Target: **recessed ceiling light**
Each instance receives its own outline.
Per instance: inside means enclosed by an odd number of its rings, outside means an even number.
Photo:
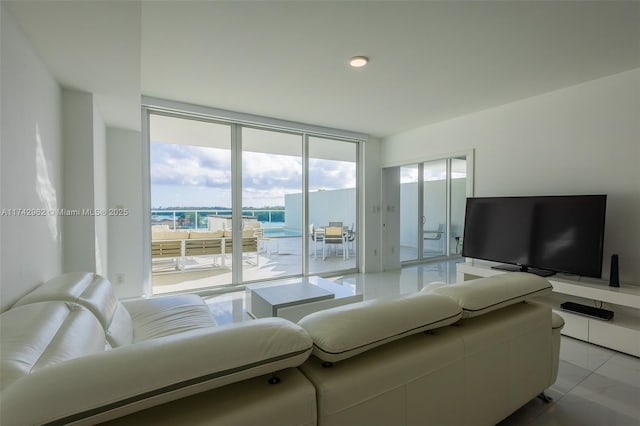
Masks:
[[[364,56],[355,56],[350,59],[350,65],[353,67],[361,67],[365,66],[368,62],[369,61],[368,57]]]

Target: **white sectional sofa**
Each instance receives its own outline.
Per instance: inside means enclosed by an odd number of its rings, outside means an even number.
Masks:
[[[557,375],[561,321],[549,307],[530,300],[551,291],[550,283],[531,274],[513,273],[452,285],[434,284],[415,294],[350,304],[310,314],[296,324],[276,317],[217,327],[198,296],[174,296],[118,302],[108,281],[92,274],[68,274],[44,284],[1,315],[1,424],[92,424],[107,421],[113,424],[313,425],[490,425],[498,422],[553,384]]]
[[[302,328],[284,319],[271,318],[217,327],[207,306],[200,297],[193,295],[168,296],[119,302],[109,282],[100,276],[88,273],[69,273],[51,280],[19,300],[11,309],[0,315],[1,362],[0,367],[0,425],[95,424],[167,402],[221,387],[242,390],[235,396],[253,395],[252,410],[230,409],[232,398],[227,398],[223,405],[203,404],[199,412],[202,417],[226,426],[228,418],[247,424],[270,413],[269,400],[292,411],[283,425],[315,425],[315,412],[298,408],[305,405],[315,407],[315,394],[312,386],[295,367],[308,358],[313,342]],[[268,384],[275,372],[287,378],[282,385],[275,386]],[[233,383],[247,381],[233,388]],[[302,414],[308,421],[300,421]]]
[[[302,319],[299,323],[311,336],[314,342],[313,355],[300,368],[317,390],[319,425],[493,425],[506,417],[554,383],[557,375],[561,328],[564,323],[560,317],[551,313],[550,307],[527,300],[551,292],[551,286],[545,279],[529,274],[515,273],[451,285],[437,283],[426,287],[419,293],[389,300],[378,300],[317,312]]]

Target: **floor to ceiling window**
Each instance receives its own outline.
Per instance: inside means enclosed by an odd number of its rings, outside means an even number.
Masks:
[[[450,181],[450,176],[447,169],[448,160],[441,159],[422,163],[422,212],[421,216],[422,230],[422,258],[428,258],[442,256],[447,254],[447,242],[448,194],[447,188]]]
[[[450,226],[448,235],[449,239],[449,253],[455,255],[461,254],[463,241],[464,225],[466,202],[466,197],[471,195],[468,174],[468,158],[464,156],[450,158],[451,181],[450,190]]]
[[[204,286],[207,282],[223,285],[232,283],[232,275],[225,266],[232,260],[225,255],[223,246],[224,228],[209,230],[212,224],[211,216],[217,218],[231,218],[232,185],[231,126],[227,124],[156,114],[151,114],[149,118],[150,139],[151,227],[152,251],[152,285],[154,293],[178,291],[183,288],[183,278],[189,277],[188,283],[194,287]],[[201,248],[191,244],[208,239]]]
[[[461,250],[465,205],[466,198],[469,193],[467,182],[467,161],[466,155],[400,166],[400,262],[418,261],[436,257],[458,255]]]
[[[265,127],[220,119],[148,109],[151,246],[151,276],[153,293],[190,291],[222,286],[231,288],[238,284],[276,278],[350,271],[357,269],[357,176],[358,141],[327,137],[293,129]]]
[[[420,169],[417,164],[400,166],[400,254],[400,261],[418,260],[419,240],[419,223],[417,219],[420,217],[418,208],[419,196],[419,185],[418,187]]]
[[[309,137],[308,152],[309,163],[308,184],[308,209],[310,242],[309,247],[309,274],[333,272],[356,267],[357,253],[356,235],[358,231],[357,226],[357,144],[329,138]]]
[[[303,193],[303,165],[302,158],[303,138],[301,134],[287,133],[279,131],[243,127],[241,131],[242,149],[242,198],[243,240],[257,235],[255,261],[243,261],[242,281],[250,281],[272,278],[285,275],[299,275],[303,272],[301,258],[295,255],[303,251],[302,228],[296,225],[302,221],[302,198],[294,196]]]

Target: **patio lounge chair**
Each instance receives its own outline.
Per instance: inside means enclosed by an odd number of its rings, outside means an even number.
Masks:
[[[255,229],[247,229],[243,231],[242,246],[242,253],[255,253],[256,258],[255,263],[256,266],[259,266],[258,239]],[[224,242],[225,254],[231,254],[233,251],[233,246],[232,233],[229,229],[224,232]],[[250,262],[248,258],[244,259]]]
[[[224,246],[225,242],[222,231],[208,232],[202,232],[194,231],[189,233],[189,239],[184,241],[184,257],[195,256],[209,255],[213,256],[213,266],[216,266],[216,258],[221,256],[221,266],[224,266]]]
[[[161,259],[172,259],[175,263],[175,269],[178,270],[182,268],[183,250],[183,241],[189,238],[189,231],[152,231],[152,243],[151,250],[152,262]]]

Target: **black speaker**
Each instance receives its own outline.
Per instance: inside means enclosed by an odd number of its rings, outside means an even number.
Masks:
[[[614,287],[619,287],[619,274],[618,255],[614,253],[611,257],[610,278],[609,286]]]

